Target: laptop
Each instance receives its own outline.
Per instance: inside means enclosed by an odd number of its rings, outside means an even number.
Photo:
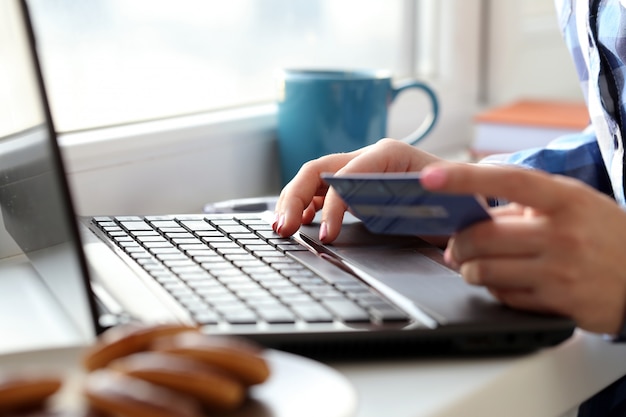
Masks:
[[[459,274],[444,265],[441,250],[413,236],[383,236],[370,233],[357,219],[348,219],[338,239],[330,246],[317,241],[318,224],[305,225],[293,238],[281,238],[270,229],[270,213],[252,213],[142,216],[137,214],[76,216],[47,100],[26,0],[8,0],[1,3],[0,21],[0,58],[3,64],[0,105],[0,206],[5,229],[18,244],[76,329],[89,337],[131,320],[149,323],[178,322],[199,325],[206,333],[245,336],[267,347],[314,357],[373,357],[442,354],[446,355],[503,354],[527,352],[560,343],[572,334],[575,324],[567,318],[513,310],[500,304],[484,288],[467,285]]]

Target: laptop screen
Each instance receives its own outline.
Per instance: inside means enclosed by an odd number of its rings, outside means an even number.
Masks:
[[[94,306],[87,294],[87,277],[85,260],[80,256],[77,227],[62,167],[35,51],[32,31],[25,3],[16,0],[0,1],[0,109],[0,207],[5,229],[28,257],[32,264],[77,328],[87,338],[95,334]]]

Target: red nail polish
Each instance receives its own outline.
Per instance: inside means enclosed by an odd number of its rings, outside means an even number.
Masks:
[[[285,216],[286,215],[282,214],[279,216],[278,223],[276,230],[277,233],[281,233],[280,232],[285,223]]]

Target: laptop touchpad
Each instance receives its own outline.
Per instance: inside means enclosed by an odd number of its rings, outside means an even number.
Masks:
[[[493,320],[493,309],[501,309],[501,305],[491,296],[485,288],[468,285],[457,272],[444,266],[441,250],[416,237],[403,236],[376,235],[369,232],[359,223],[347,223],[338,237],[332,244],[323,246],[335,254],[414,302],[417,305],[442,317],[450,324],[476,320],[477,315]],[[319,224],[302,226],[300,233],[319,243],[318,236]]]

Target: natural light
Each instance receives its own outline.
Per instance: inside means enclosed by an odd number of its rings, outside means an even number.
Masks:
[[[242,0],[234,2],[218,0],[185,0],[174,2],[163,0],[95,0],[87,3],[70,0],[34,0],[32,4],[45,73],[57,129],[61,131],[72,131],[187,114],[248,104],[273,101],[276,94],[275,73],[283,67],[320,67],[379,68],[398,69],[401,62],[401,30],[403,2],[385,2],[370,0],[295,2],[291,0]]]

